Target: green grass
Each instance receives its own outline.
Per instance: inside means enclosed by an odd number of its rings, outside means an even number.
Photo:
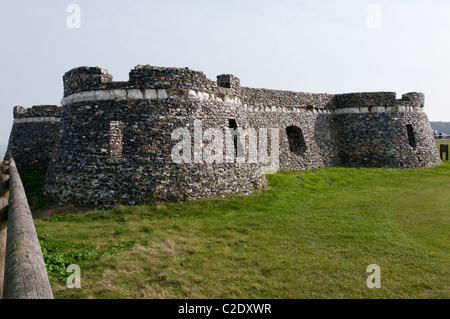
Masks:
[[[270,188],[262,193],[229,200],[206,200],[184,203],[157,203],[153,205],[120,207],[107,211],[57,216],[35,221],[50,274],[55,297],[60,298],[450,298],[448,265],[450,260],[449,222],[450,202],[450,162],[437,167],[426,169],[407,169],[403,170],[329,167],[316,170],[283,172],[269,176]],[[71,263],[79,264],[82,272],[82,289],[69,289],[65,287],[65,268]],[[371,263],[381,266],[382,288],[371,290],[366,287],[366,269]]]

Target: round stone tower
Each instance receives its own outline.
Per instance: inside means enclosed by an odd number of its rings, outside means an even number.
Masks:
[[[229,162],[217,158],[211,164],[203,155],[205,145],[212,136],[207,136],[208,129],[229,129],[229,121],[237,117],[236,105],[239,99],[230,88],[223,88],[207,78],[203,73],[181,68],[163,68],[148,66],[138,66],[131,71],[129,82],[114,82],[108,71],[98,67],[82,67],[71,70],[64,75],[64,93],[60,135],[53,151],[43,192],[57,203],[101,207],[109,207],[116,204],[134,204],[154,200],[182,200],[251,193],[265,184],[265,179],[258,164]]]
[[[427,117],[423,110],[424,106],[424,94],[415,92],[405,94],[397,101],[395,92],[376,92],[372,93],[358,93],[335,95],[334,119],[336,130],[340,161],[341,165],[348,166],[414,168],[435,166],[440,164],[440,160],[433,136],[431,127]]]

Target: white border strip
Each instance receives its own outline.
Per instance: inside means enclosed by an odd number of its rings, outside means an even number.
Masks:
[[[344,108],[334,109],[331,114],[353,114],[368,113],[401,112],[412,112],[419,113],[423,112],[423,107],[398,106],[385,107],[383,106],[380,106],[376,107],[360,107]]]
[[[243,105],[245,111],[252,112],[269,112],[292,113],[297,113],[306,112],[316,114],[348,114],[369,113],[392,112],[423,112],[423,107],[398,106],[386,107],[382,106],[367,108],[369,107],[361,107],[341,108],[332,110],[315,108],[311,109],[297,106],[258,106],[243,104],[241,99],[237,96],[226,95],[222,98],[217,94],[202,91],[190,90],[184,94],[184,98],[192,102],[199,101],[209,101],[220,102],[232,105]],[[75,93],[63,98],[61,102],[63,106],[73,103],[102,101],[113,100],[117,101],[130,100],[158,100],[170,98],[179,99],[181,95],[171,94],[171,90],[161,89],[113,89],[111,90],[106,90],[90,91]]]
[[[18,118],[14,119],[14,124],[29,123],[34,123],[53,122],[60,122],[60,118],[58,117],[31,117],[27,118]]]
[[[314,108],[312,109],[304,107],[292,106],[274,106],[276,105],[270,106],[259,105],[257,106],[244,104],[243,106],[245,111],[246,111],[254,113],[265,112],[270,113],[268,112],[290,113],[303,113],[308,112],[306,113],[321,114],[331,114],[330,110],[322,109],[318,109]]]
[[[119,101],[126,100],[152,100],[172,98],[178,99],[181,96],[174,94],[170,94],[170,90],[162,89],[115,89],[113,90],[107,90],[89,91],[72,94],[63,98],[60,104],[64,106],[68,104],[82,102],[91,102],[111,100]],[[223,98],[222,98],[215,94],[201,91],[189,90],[184,97],[190,101],[209,101],[207,100],[242,105],[240,97],[227,95]]]

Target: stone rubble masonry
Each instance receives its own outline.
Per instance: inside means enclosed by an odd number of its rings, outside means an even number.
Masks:
[[[171,150],[180,140],[173,141],[170,136],[175,129],[186,128],[194,136],[194,121],[201,120],[203,131],[212,128],[229,129],[232,124],[244,129],[279,129],[279,169],[284,170],[310,169],[333,165],[383,167],[428,167],[441,164],[432,136],[431,128],[424,112],[424,95],[420,93],[406,93],[398,100],[395,93],[387,92],[339,94],[317,94],[242,87],[238,78],[230,74],[219,75],[216,82],[209,79],[202,73],[185,68],[171,68],[139,65],[129,73],[129,82],[114,82],[108,71],[98,67],[82,67],[71,70],[64,75],[64,96],[61,102],[63,106],[58,137],[52,152],[44,189],[45,194],[58,203],[105,208],[118,204],[144,203],[153,200],[187,200],[253,193],[267,185],[261,163],[187,163],[177,164],[172,161]],[[267,148],[270,150],[275,137],[269,135]],[[194,151],[194,137],[190,146]]]
[[[53,105],[39,105],[27,109],[23,107],[19,106],[14,107],[13,116],[14,114],[14,120],[9,142],[8,148],[13,154],[20,172],[32,171],[42,169],[47,169],[50,158],[57,136],[59,132],[62,107]]]
[[[14,159],[9,157],[9,204],[7,220],[7,228],[6,247],[4,271],[3,299],[54,299],[46,270],[39,241],[36,232],[32,216],[25,193]]]

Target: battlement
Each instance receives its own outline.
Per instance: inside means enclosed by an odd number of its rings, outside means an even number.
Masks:
[[[351,113],[408,112],[422,112],[424,104],[424,93],[412,92],[404,94],[401,99],[396,99],[396,92],[366,92],[341,94],[311,93],[241,87],[239,78],[231,74],[217,75],[217,82],[208,79],[203,72],[192,70],[188,68],[159,67],[148,65],[138,65],[129,72],[129,82],[113,82],[112,77],[107,70],[97,67],[82,67],[71,70],[64,75],[65,95],[62,105],[81,102],[86,103],[100,101],[146,100],[181,99],[192,102],[203,101],[218,103],[230,103],[251,112],[268,111],[292,112],[307,111],[322,113],[346,114]]]
[[[240,79],[231,74],[223,74],[217,76],[217,83],[219,87],[229,88],[236,89],[240,87]]]
[[[71,70],[64,75],[64,97],[79,92],[120,89],[143,89],[147,88],[156,89],[165,89],[172,88],[206,90],[213,90],[217,88],[217,83],[207,78],[203,72],[195,71],[188,68],[159,67],[147,65],[139,65],[130,71],[129,76],[129,81],[125,82],[112,82],[113,76],[109,74],[107,70],[99,67],[80,67]]]
[[[65,95],[61,104],[65,105],[82,102],[84,103],[110,100],[114,101],[133,100],[160,100],[169,98],[182,99],[193,102],[204,101],[219,103],[234,104],[246,110],[255,111],[275,110],[296,111],[302,108],[306,110],[316,110],[333,109],[333,95],[251,88],[241,87],[239,78],[231,74],[217,75],[217,82],[208,79],[203,72],[196,71],[184,68],[159,67],[147,65],[138,65],[129,72],[129,82],[111,82],[112,77],[105,69],[82,67],[71,70],[64,75]]]
[[[25,108],[21,106],[15,106],[13,111],[13,115],[14,119],[18,119],[41,118],[57,118],[61,117],[62,110],[62,106],[52,105],[36,105],[29,108]]]
[[[79,92],[83,91],[87,91],[101,89],[101,84],[112,82],[112,75],[108,74],[108,70],[98,67],[90,67],[82,66],[71,70],[64,74],[63,78],[64,88],[64,95],[66,96],[70,94]]]
[[[425,99],[425,97],[423,93],[414,92],[410,92],[402,95],[402,99],[397,101],[398,104],[401,105],[416,107],[424,107]]]
[[[183,88],[187,89],[198,88],[210,88],[217,87],[215,83],[206,77],[204,73],[199,71],[195,71],[188,68],[159,67],[147,65],[139,65],[129,72],[129,84],[141,87],[159,88],[163,89],[170,88]]]
[[[244,104],[248,104],[249,111],[269,109],[274,110],[274,109],[281,110],[303,109],[312,111],[316,110],[329,110],[333,109],[334,101],[334,95],[323,93],[311,93],[275,90],[240,87],[239,94]]]
[[[376,107],[381,106],[385,107],[390,106],[394,106],[397,104],[395,92],[364,92],[362,93],[355,93],[339,94],[335,96],[334,104],[336,108],[341,108],[364,107]]]

